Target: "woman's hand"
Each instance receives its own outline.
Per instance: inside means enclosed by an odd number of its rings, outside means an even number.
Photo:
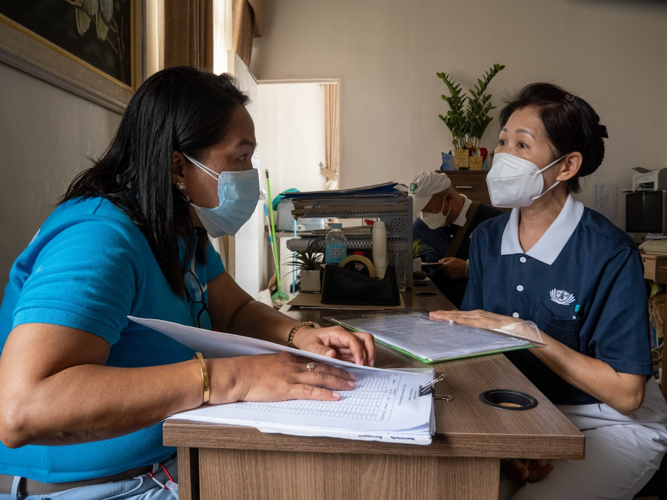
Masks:
[[[292,341],[295,346],[302,350],[361,365],[374,366],[375,356],[375,347],[373,335],[363,332],[350,332],[339,326],[318,328],[318,329],[304,326],[295,333]]]
[[[444,273],[447,278],[452,279],[457,279],[465,277],[466,264],[465,260],[453,257],[446,257],[437,261],[442,264],[442,266],[438,266],[438,270]]]
[[[554,466],[543,459],[538,460],[526,459],[520,460],[516,458],[511,460],[505,460],[501,461],[501,469],[510,479],[532,483],[539,481],[548,476],[550,472],[554,470]]]
[[[356,376],[345,371],[322,363],[315,362],[284,352],[278,354],[256,355],[233,358],[208,360],[207,365],[211,373],[211,404],[219,404],[237,401],[278,401],[300,399],[331,401],[339,401],[341,396],[337,391],[346,391],[355,389]],[[313,363],[315,367],[314,371],[308,371],[308,363]]]
[[[450,320],[462,325],[480,328],[493,329],[498,329],[514,323],[518,323],[523,320],[511,317],[488,312],[482,310],[466,311],[441,311],[430,312],[430,319],[443,320]]]

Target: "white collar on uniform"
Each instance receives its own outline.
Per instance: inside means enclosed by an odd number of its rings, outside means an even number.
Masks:
[[[574,200],[573,195],[569,195],[559,215],[538,241],[528,252],[524,252],[520,244],[518,232],[520,209],[513,209],[509,221],[506,226],[502,238],[501,255],[525,254],[546,264],[550,265],[555,261],[575,230],[584,212],[584,206],[581,202]]]
[[[466,199],[460,213],[456,220],[451,224],[462,227],[467,221],[466,215],[469,208],[472,202],[472,201],[465,196],[466,195],[460,194]]]

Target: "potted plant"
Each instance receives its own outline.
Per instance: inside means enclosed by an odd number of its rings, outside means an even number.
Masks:
[[[440,95],[448,104],[450,109],[445,116],[438,115],[452,133],[455,152],[455,158],[454,162],[456,168],[467,168],[469,155],[477,151],[483,134],[493,118],[488,113],[495,108],[490,101],[492,96],[485,93],[491,81],[505,66],[495,63],[484,75],[482,79],[477,79],[477,83],[474,88],[469,90],[470,95],[463,93],[460,85],[455,82],[448,73],[436,73],[446,85],[450,95]]]
[[[305,250],[300,250],[293,253],[293,260],[287,262],[287,265],[295,266],[299,269],[300,275],[300,289],[304,292],[319,292],[321,288],[320,269],[323,259],[322,253],[315,250],[315,245],[311,241]]]
[[[434,249],[428,245],[421,243],[421,239],[417,239],[413,240],[412,255],[413,253],[413,272],[421,271],[421,267],[422,261],[421,257]]]

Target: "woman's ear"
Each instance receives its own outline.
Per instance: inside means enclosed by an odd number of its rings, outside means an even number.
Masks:
[[[172,154],[172,183],[178,187],[182,190],[185,188],[185,180],[187,165],[185,157],[178,151],[174,151]]]
[[[557,177],[556,176],[556,181],[566,181],[576,176],[580,169],[583,161],[583,158],[580,152],[573,152],[565,156],[561,163],[560,171]]]

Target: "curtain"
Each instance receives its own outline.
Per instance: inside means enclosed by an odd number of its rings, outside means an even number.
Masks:
[[[330,190],[338,189],[339,177],[339,117],[338,94],[338,84],[324,84],[325,104],[325,157],[326,165],[321,169],[321,173],[327,178],[326,188]]]
[[[166,0],[164,6],[164,41],[165,45],[164,52],[164,67],[184,65],[191,66],[196,68],[212,70],[213,64],[213,0]]]
[[[243,61],[248,68],[250,67],[252,53],[253,37],[261,37],[264,32],[264,0],[233,0],[232,9],[232,43],[233,49]]]

